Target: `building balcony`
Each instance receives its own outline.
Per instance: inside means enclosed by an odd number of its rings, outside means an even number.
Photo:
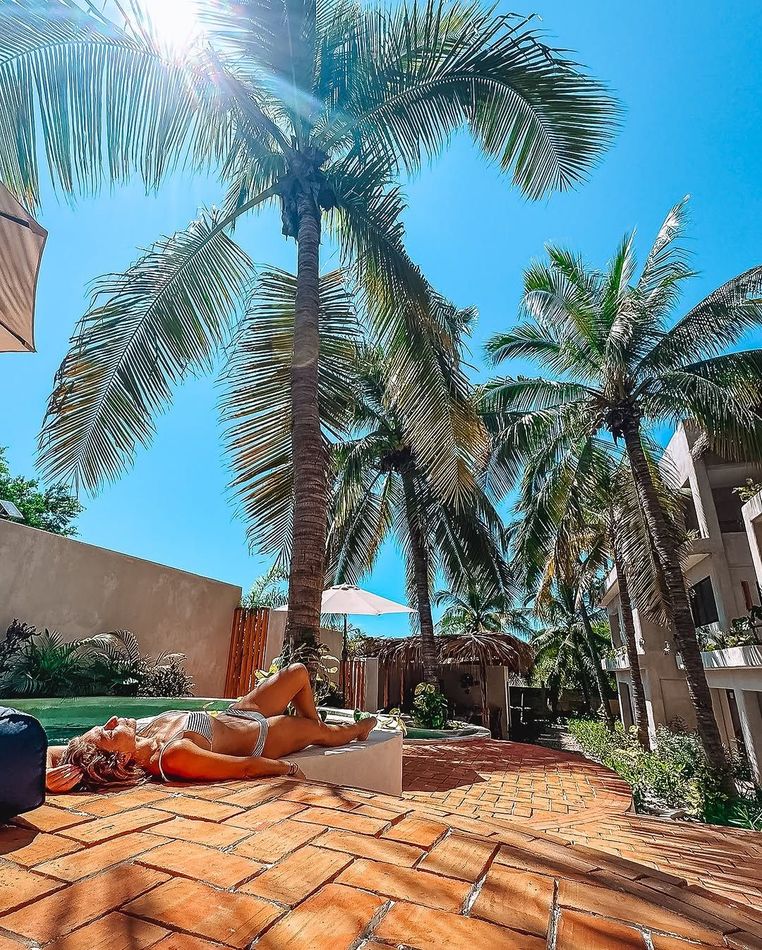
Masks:
[[[601,665],[603,669],[609,672],[613,672],[627,670],[630,666],[627,652],[625,647],[621,647],[614,650],[613,654],[604,658]]]

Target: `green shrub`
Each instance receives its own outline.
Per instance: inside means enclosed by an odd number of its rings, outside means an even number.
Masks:
[[[181,665],[183,654],[162,654],[157,658],[141,657],[137,640],[129,631],[120,631],[66,642],[57,631],[40,631],[14,621],[0,647],[0,695],[4,697],[63,697],[105,695],[128,696],[185,696],[192,692],[193,683]]]
[[[657,729],[655,749],[648,753],[639,745],[635,729],[627,730],[619,723],[613,732],[608,731],[602,722],[591,720],[570,720],[569,729],[587,755],[600,761],[623,777],[632,787],[636,808],[641,809],[648,803],[676,809],[684,809],[690,816],[709,821],[709,816],[719,813],[725,798],[721,792],[719,783],[709,768],[701,745],[696,734],[661,727]]]
[[[434,729],[444,729],[447,723],[448,707],[446,698],[433,684],[419,683],[415,689],[413,708],[413,713],[416,724],[423,728]]]

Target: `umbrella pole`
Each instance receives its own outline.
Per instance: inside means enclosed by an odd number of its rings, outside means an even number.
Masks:
[[[348,656],[347,637],[347,619],[348,615],[344,613],[343,636],[342,661],[341,664],[341,687],[345,702],[346,702],[346,668]]]

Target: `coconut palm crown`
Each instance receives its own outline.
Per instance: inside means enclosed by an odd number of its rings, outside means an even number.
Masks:
[[[762,350],[726,353],[762,321],[762,267],[753,268],[728,281],[677,319],[674,315],[683,285],[693,274],[679,240],[685,224],[685,200],[669,212],[638,276],[632,232],[625,237],[605,270],[589,269],[578,255],[557,247],[548,248],[548,261],[533,263],[525,273],[522,309],[525,320],[509,332],[498,334],[488,343],[488,352],[495,364],[514,358],[529,358],[549,372],[546,378],[509,377],[492,380],[484,394],[488,418],[498,437],[486,477],[498,490],[516,482],[528,458],[551,474],[543,489],[548,510],[561,507],[574,486],[579,463],[596,448],[616,453],[622,443],[654,552],[654,564],[678,650],[681,654],[703,746],[712,765],[722,772],[726,765],[696,638],[675,532],[660,498],[645,444],[651,425],[691,418],[699,424],[711,444],[720,451],[743,448],[759,457],[762,447],[762,425],[757,411],[762,375]]]
[[[413,0],[385,8],[341,0],[198,0],[205,31],[194,53],[179,57],[162,48],[138,2],[106,7],[131,14],[116,23],[87,0],[0,0],[0,178],[29,205],[38,202],[43,167],[63,194],[78,194],[138,174],[154,189],[177,167],[219,172],[223,188],[221,210],[205,210],[186,229],[159,240],[126,272],[100,281],[92,307],[79,324],[56,382],[42,438],[42,463],[48,474],[76,478],[89,490],[122,473],[153,436],[155,420],[186,373],[210,368],[252,281],[252,260],[230,234],[237,217],[275,204],[280,210],[283,234],[297,241],[295,326],[290,384],[294,522],[289,589],[289,634],[293,643],[312,641],[317,633],[324,568],[328,497],[326,440],[321,425],[318,389],[320,247],[324,230],[329,232],[368,299],[369,311],[395,368],[398,399],[418,401],[429,388],[443,388],[426,341],[439,330],[429,307],[429,286],[403,250],[398,179],[441,151],[454,131],[466,128],[480,147],[529,198],[578,183],[595,163],[616,124],[617,107],[603,88],[544,42],[532,22],[460,0]],[[432,417],[420,423],[420,451],[452,497],[459,492],[454,445],[440,401],[429,401]]]
[[[356,395],[350,436],[337,444],[333,452],[335,480],[329,541],[329,569],[336,582],[356,583],[372,569],[384,540],[394,537],[403,555],[410,601],[417,607],[425,681],[437,683],[437,659],[432,612],[432,590],[439,570],[453,587],[469,576],[480,576],[483,583],[505,593],[512,581],[502,555],[503,537],[499,515],[475,477],[486,448],[486,434],[474,404],[472,390],[449,346],[440,351],[443,372],[450,381],[447,405],[458,439],[461,479],[468,488],[456,502],[442,495],[429,467],[422,463],[409,419],[419,411],[418,404],[395,406],[387,359],[378,348],[366,347],[359,352]],[[449,315],[454,340],[458,340],[474,313],[450,308]]]

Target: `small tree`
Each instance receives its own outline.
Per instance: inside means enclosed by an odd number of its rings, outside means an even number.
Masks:
[[[78,532],[72,521],[85,509],[63,484],[57,484],[41,489],[38,480],[12,475],[6,457],[6,448],[0,446],[0,499],[11,501],[21,512],[24,517],[24,522],[29,526],[65,536],[73,536]]]

